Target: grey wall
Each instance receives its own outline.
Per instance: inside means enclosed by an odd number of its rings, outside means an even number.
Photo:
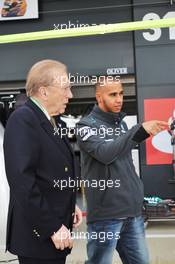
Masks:
[[[0,45],[0,82],[5,81],[20,81],[25,80],[27,71],[36,61],[47,58],[56,59],[63,61],[67,64],[71,73],[77,75],[77,73],[83,75],[95,75],[106,74],[106,69],[114,67],[128,67],[128,73],[135,74],[133,48],[135,44],[135,56],[137,84],[138,112],[140,121],[144,121],[144,114],[143,103],[146,98],[175,98],[175,76],[174,72],[175,52],[175,36],[170,40],[168,28],[161,31],[161,37],[156,41],[147,42],[143,37],[143,32],[139,31],[135,33],[135,43],[133,41],[133,33],[120,33],[101,36],[93,36],[77,38],[71,38],[11,44]],[[80,0],[67,0],[63,1],[53,0],[43,0],[39,1],[40,17],[38,20],[32,20],[0,22],[0,34],[7,34],[27,32],[54,29],[54,24],[67,23],[84,23],[93,24],[123,22],[132,21],[132,11],[130,6],[131,0],[111,0],[107,1],[103,0],[88,0],[84,1]],[[172,167],[169,165],[162,165],[146,166],[145,148],[144,144],[141,149],[141,174],[144,182],[146,195],[159,195],[163,197],[170,197],[175,196],[175,185],[168,184],[168,177],[172,177]],[[152,12],[156,13],[161,18],[168,12],[175,12],[175,5],[163,4],[165,0],[159,0],[160,5],[153,5],[157,0],[132,0],[133,3],[139,5],[145,3],[147,5],[134,7],[134,20],[142,20],[145,14]],[[102,8],[99,10],[93,9],[79,10],[82,8],[103,7],[108,5],[114,6],[106,9]],[[50,10],[59,10],[59,12],[51,13],[41,13]],[[154,33],[154,29],[146,32]],[[121,5],[126,5],[126,7],[118,7]],[[114,5],[118,5],[117,9]],[[152,5],[148,6],[149,2]]]
[[[39,60],[48,58],[60,60],[67,64],[71,73],[75,75],[95,75],[106,74],[107,68],[124,67],[128,67],[128,73],[134,73],[133,60],[133,45],[132,32],[128,33],[121,33],[102,36],[93,36],[77,38],[71,38],[39,41],[23,43],[9,44],[0,45],[0,54],[1,62],[0,81],[24,80],[26,77],[26,73],[33,63]],[[63,23],[69,24],[69,22],[77,24],[99,24],[131,21],[131,10],[129,7],[121,8],[112,8],[97,10],[72,11],[70,9],[96,7],[94,6],[118,5],[122,4],[126,5],[130,4],[130,0],[111,1],[89,1],[71,0],[63,1],[53,0],[49,1],[43,0],[39,2],[39,8],[41,12],[45,12],[51,10],[57,10],[60,12],[51,13],[41,13],[39,20],[7,21],[0,22],[0,34],[6,34],[30,32],[55,29],[54,24],[57,25]]]
[[[175,98],[175,38],[170,39],[169,33],[169,29],[161,29],[161,36],[155,41],[148,41],[143,36],[143,31],[135,32],[135,43],[136,65],[137,91],[139,119],[141,123],[144,119],[144,111],[143,107],[144,103],[144,99],[157,98]],[[145,188],[145,195],[158,195],[162,197],[175,197],[175,184],[170,184],[169,181],[173,174],[172,165],[146,165],[145,145],[142,145],[141,150],[141,173]],[[142,20],[146,13],[155,13],[161,18],[169,12],[175,12],[175,5],[171,6],[168,4],[162,4],[166,1],[158,1],[163,3],[157,6],[143,7],[138,7],[134,9],[134,20]],[[154,30],[147,30],[148,33],[154,34]],[[136,0],[133,2],[137,5],[140,1]],[[152,1],[150,0],[146,3],[152,3]]]

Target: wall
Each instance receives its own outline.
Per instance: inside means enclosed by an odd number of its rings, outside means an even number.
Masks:
[[[175,28],[168,29],[152,29],[144,31],[139,31],[135,32],[135,44],[136,66],[137,92],[139,120],[142,122],[144,120],[159,119],[167,121],[173,113],[173,109],[175,109],[175,70],[174,66],[175,58]],[[145,195],[158,195],[164,197],[175,197],[175,184],[169,182],[173,175],[172,162],[172,153],[165,153],[166,146],[172,149],[170,143],[170,136],[165,131],[156,138],[149,140],[146,145],[142,145],[141,150],[141,173],[145,188]],[[159,5],[154,6],[134,7],[134,20],[142,20],[146,14],[149,19],[175,17],[175,5],[163,4],[165,1],[161,0]],[[139,4],[140,0],[135,0],[133,4]],[[148,4],[153,2],[150,0],[146,3]],[[155,145],[155,140],[157,145]]]
[[[35,61],[48,58],[60,60],[67,64],[70,72],[76,76],[79,75],[95,75],[106,74],[107,68],[124,67],[128,67],[128,73],[134,73],[133,58],[133,38],[132,31],[128,33],[121,33],[102,36],[94,36],[75,38],[58,39],[21,43],[0,45],[0,54],[1,62],[0,81],[16,81],[25,80],[27,71]],[[106,3],[106,1],[86,1],[74,0],[60,1],[56,0],[49,1],[43,0],[39,2],[40,16],[39,20],[8,21],[4,22],[0,22],[0,34],[8,34],[50,30],[61,27],[61,24],[67,24],[74,23],[77,28],[81,24],[99,24],[131,21],[131,8],[128,7],[130,0],[117,1],[117,6],[121,4],[128,5],[124,8],[111,8],[96,10],[86,9],[90,7],[100,6],[102,7],[107,6],[116,5],[116,1],[111,0]],[[59,11],[47,13],[48,10]],[[77,8],[82,10],[78,11]]]

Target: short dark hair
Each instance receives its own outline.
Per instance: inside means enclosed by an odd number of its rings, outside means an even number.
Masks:
[[[95,83],[96,92],[100,87],[104,87],[106,83],[118,82],[121,83],[120,78],[119,80],[119,76],[113,76],[107,75],[109,76],[99,76],[96,85]]]

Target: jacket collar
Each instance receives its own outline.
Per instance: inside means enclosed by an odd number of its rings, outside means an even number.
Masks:
[[[109,123],[112,124],[117,123],[119,124],[126,115],[126,113],[122,112],[116,113],[108,112],[104,112],[104,111],[100,109],[98,105],[95,105],[91,113],[95,116],[101,120],[105,120],[104,121]]]
[[[32,108],[35,113],[37,116],[39,120],[41,125],[43,128],[56,144],[58,145],[59,149],[62,148],[62,153],[65,153],[66,156],[66,153],[64,147],[66,145],[62,144],[62,140],[66,144],[73,156],[74,154],[73,150],[71,147],[68,139],[66,136],[62,138],[59,138],[59,136],[54,135],[54,132],[52,124],[50,122],[46,116],[40,108],[29,98],[25,104],[27,106],[30,108]],[[56,124],[63,123],[61,124],[65,123],[61,120],[59,115],[57,116],[55,116]]]
[[[28,97],[27,103],[26,101],[25,105],[33,109],[41,123],[49,123],[49,120],[48,119],[41,109],[29,98]]]
[[[40,123],[46,123],[52,126],[50,122],[46,116],[40,108],[29,98],[28,98],[27,102],[24,104],[33,109],[37,116],[40,121]],[[56,121],[56,123],[63,123],[63,121],[61,120],[59,115],[55,116],[54,117]]]

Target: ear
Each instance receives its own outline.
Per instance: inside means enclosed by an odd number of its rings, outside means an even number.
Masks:
[[[96,93],[96,99],[98,103],[101,103],[101,93],[97,92]]]
[[[39,93],[42,99],[46,101],[48,97],[48,92],[46,88],[47,87],[41,86],[38,90]]]

